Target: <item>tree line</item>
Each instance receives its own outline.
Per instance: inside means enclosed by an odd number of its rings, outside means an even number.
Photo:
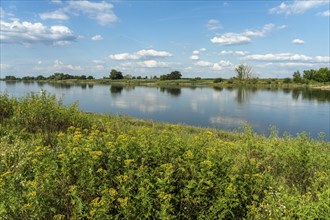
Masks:
[[[330,82],[330,69],[326,68],[321,68],[317,70],[312,69],[308,70],[304,70],[301,75],[300,71],[297,71],[293,73],[293,82],[298,83],[302,83],[310,81],[323,82]]]
[[[21,78],[20,77],[16,77],[11,75],[5,76],[5,80],[59,80],[76,79],[84,80],[89,79],[94,79],[94,77],[90,75],[89,76],[83,75],[74,75],[62,73],[54,73],[48,77],[42,76],[44,75],[39,75],[35,77],[33,76],[25,76]]]

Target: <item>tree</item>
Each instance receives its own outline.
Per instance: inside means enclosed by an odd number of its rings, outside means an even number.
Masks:
[[[123,79],[124,78],[122,73],[121,72],[114,69],[112,69],[110,73],[110,79],[115,80],[119,79]]]
[[[295,83],[299,83],[303,81],[302,80],[301,75],[299,71],[297,71],[293,73],[293,80]]]
[[[250,65],[244,64],[240,64],[239,66],[235,68],[235,70],[237,74],[237,78],[241,80],[256,78],[253,75],[252,67]]]
[[[168,74],[164,75],[162,75],[160,76],[160,80],[174,80],[181,79],[182,74],[178,71],[174,71]]]

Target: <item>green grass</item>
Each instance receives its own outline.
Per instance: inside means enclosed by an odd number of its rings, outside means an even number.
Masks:
[[[7,219],[327,219],[330,215],[330,143],[322,139],[314,140],[303,133],[295,137],[287,135],[281,139],[275,129],[269,137],[257,135],[247,125],[241,133],[170,124],[118,116],[91,114],[80,112],[76,105],[64,106],[54,96],[45,94],[39,95],[31,95],[17,100],[0,94],[0,218]]]

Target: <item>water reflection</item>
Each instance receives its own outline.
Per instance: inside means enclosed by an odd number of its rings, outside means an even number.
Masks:
[[[310,89],[304,88],[306,89],[293,89],[292,92],[292,98],[296,100],[297,100],[301,97],[304,100],[316,100],[319,102],[330,102],[330,91],[326,91],[314,89]]]
[[[110,87],[110,91],[112,96],[116,96],[121,95],[122,92],[124,88],[125,87],[117,85],[113,85]]]
[[[251,97],[252,96],[257,92],[257,88],[245,88],[239,87],[236,92],[236,96],[235,100],[240,104],[244,104],[245,102],[249,101],[249,100]]]
[[[175,97],[180,96],[181,92],[181,88],[177,87],[160,87],[160,91],[163,92],[165,92]]]
[[[14,96],[20,97],[29,92],[39,92],[41,88],[56,95],[63,95],[64,104],[70,104],[75,101],[79,100],[79,107],[82,111],[126,115],[175,123],[183,123],[192,125],[214,127],[232,130],[236,128],[246,121],[259,133],[267,132],[270,125],[278,126],[280,132],[287,131],[294,135],[299,132],[305,131],[316,137],[318,132],[325,132],[329,134],[329,123],[330,91],[303,89],[254,88],[222,87],[207,87],[203,86],[197,87],[155,87],[108,85],[86,84],[50,83],[43,83],[25,84],[21,81],[4,82],[0,80],[0,90]]]

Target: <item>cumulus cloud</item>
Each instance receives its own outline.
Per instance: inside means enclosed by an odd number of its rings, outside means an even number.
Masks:
[[[0,69],[3,70],[7,69],[9,66],[9,65],[1,63],[0,64]]]
[[[293,3],[289,4],[283,2],[278,6],[270,9],[269,12],[273,14],[283,14],[287,15],[298,14],[302,14],[311,9],[319,7],[323,5],[325,5],[329,4],[329,1],[327,0],[308,0],[304,1],[298,0],[294,0]]]
[[[80,66],[74,66],[70,64],[66,65],[61,61],[59,60],[55,60],[54,63],[53,68],[57,69],[58,70],[70,70],[79,71],[84,69]]]
[[[61,25],[56,25],[48,27],[39,22],[33,23],[25,21],[21,22],[20,20],[16,19],[10,22],[6,22],[2,20],[0,22],[0,26],[1,30],[0,37],[1,43],[19,44],[28,45],[38,43],[42,43],[48,45],[65,45],[71,42],[76,40],[78,38],[74,34],[68,27]]]
[[[209,30],[213,30],[211,31],[215,30],[218,30],[223,28],[222,25],[221,25],[219,20],[215,19],[210,19],[209,21],[208,19],[207,25],[206,25],[208,29]]]
[[[189,58],[193,60],[198,60],[199,58],[199,56],[197,55],[193,55]]]
[[[281,53],[276,53],[278,54],[258,54],[248,55],[244,57],[245,60],[249,60],[264,61],[311,61],[312,59],[313,58],[302,54]]]
[[[318,17],[319,16],[329,17],[330,15],[330,10],[328,10],[326,11],[317,13]]]
[[[240,56],[244,56],[248,54],[250,52],[244,51],[228,51],[224,50],[220,52],[220,55],[225,55]]]
[[[232,67],[235,65],[229,61],[227,61],[221,60],[220,62],[216,63],[213,64],[212,69],[215,70],[221,70],[226,67]]]
[[[127,60],[131,59],[133,60],[144,59],[148,59],[152,57],[157,58],[161,58],[168,57],[172,56],[172,54],[166,51],[157,51],[152,49],[148,50],[145,50],[143,49],[132,54],[128,53],[123,53],[110,55],[109,57],[114,60]]]
[[[301,45],[306,43],[302,40],[300,39],[299,39],[295,39],[291,42],[294,44],[296,44]]]
[[[192,53],[196,55],[201,53],[202,52],[206,51],[206,48],[201,48],[197,50],[194,50]]]
[[[43,20],[51,19],[60,20],[68,20],[69,18],[65,13],[63,10],[58,10],[51,12],[47,12],[39,14],[40,18]]]
[[[208,67],[213,66],[213,63],[206,61],[199,61],[195,63],[194,64],[194,65],[204,67]]]
[[[55,11],[51,12],[47,12],[39,14],[40,18],[44,20],[49,19],[65,20],[69,19],[69,14],[77,15],[82,14],[87,15],[91,19],[95,20],[101,25],[105,25],[110,24],[116,22],[118,18],[113,11],[113,5],[109,3],[104,1],[100,2],[93,2],[85,0],[80,1],[66,1],[66,5],[59,9]],[[54,0],[53,3],[62,4],[61,1]]]
[[[122,63],[121,66],[126,67],[134,68],[138,67],[147,68],[156,68],[165,67],[169,67],[169,63],[155,60],[144,60],[146,61],[136,62],[132,62]]]
[[[316,57],[307,56],[303,54],[302,54],[282,53],[279,53],[275,54],[255,54],[246,56],[242,59],[246,60],[263,61],[283,62],[292,63],[320,63],[329,64],[330,62],[330,57],[328,56],[314,56]]]
[[[316,56],[314,59],[315,62],[326,63],[330,64],[330,57],[328,56]]]
[[[104,38],[100,35],[96,35],[92,37],[91,40],[96,41],[104,40],[102,39]]]
[[[109,3],[104,1],[100,2],[92,2],[84,0],[85,1],[69,1],[67,10],[73,10],[78,11],[89,16],[89,18],[96,20],[98,23],[102,25],[106,25],[117,21],[118,19],[116,15],[114,13],[112,9],[113,9],[113,5]]]
[[[260,30],[253,31],[251,30],[245,30],[244,32],[240,33],[232,33],[232,32],[224,34],[219,37],[215,37],[211,39],[211,42],[214,43],[218,43],[225,46],[232,45],[246,44],[252,42],[252,38],[255,37],[263,37],[270,32],[271,32],[275,25],[270,23],[263,26],[264,27]]]

